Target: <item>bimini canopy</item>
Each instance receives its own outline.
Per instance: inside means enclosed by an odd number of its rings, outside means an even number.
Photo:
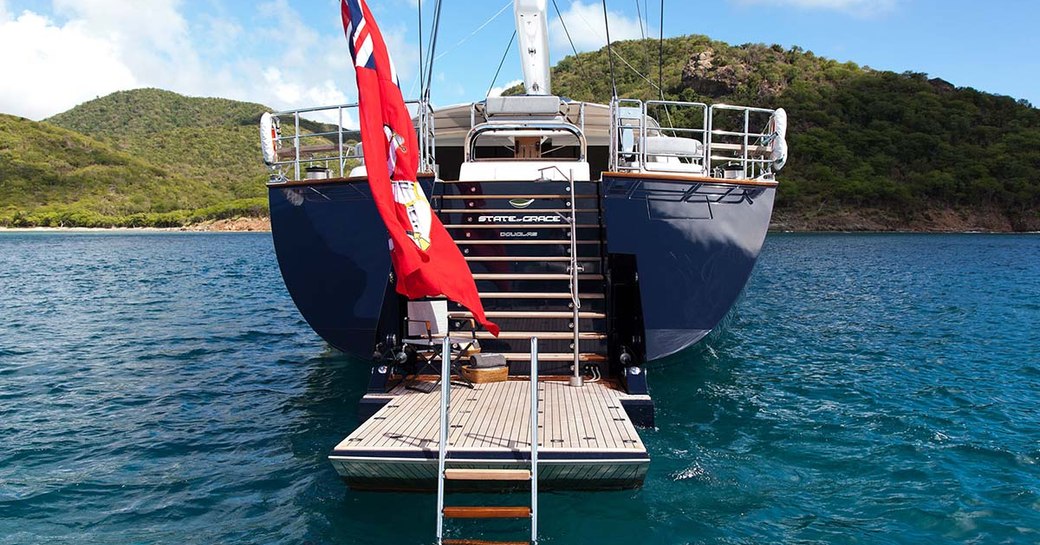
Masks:
[[[434,110],[434,127],[437,147],[463,146],[466,136],[472,128],[472,123],[481,123],[484,119],[481,113],[473,114],[473,104],[461,104]],[[566,115],[570,122],[583,129],[589,146],[609,146],[610,110],[608,105],[592,103],[561,102],[561,114]],[[584,111],[582,115],[582,104],[584,104]]]

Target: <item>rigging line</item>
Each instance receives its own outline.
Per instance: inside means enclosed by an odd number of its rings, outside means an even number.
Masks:
[[[644,8],[641,12],[639,0],[635,0],[635,3],[637,11],[637,18],[641,34],[641,45],[643,46],[644,60],[644,66],[648,66],[650,57],[649,49],[647,39],[647,30],[649,22],[649,14]],[[644,26],[644,21],[643,14],[647,15],[645,21],[647,26]],[[651,82],[651,91],[653,85]]]
[[[420,63],[419,67],[420,71],[419,78],[419,83],[421,89],[424,85],[424,74],[422,58],[423,60],[423,35],[422,12],[422,8],[423,4],[420,0],[417,4],[418,22],[418,37],[419,55]]]
[[[602,0],[604,21],[605,26],[607,46],[612,88],[612,99],[617,98],[617,91],[612,50],[610,38],[608,17],[608,13],[606,4],[606,0]]]
[[[619,59],[633,72],[641,78],[646,81],[650,84],[652,88],[659,88],[657,84],[655,83],[645,75],[640,72],[633,66],[622,56],[616,51],[611,51],[614,57],[615,56]]]
[[[513,33],[500,61],[494,77],[485,98],[490,97],[490,93],[493,89],[505,60],[511,48],[512,44],[516,37],[516,29],[514,29]]]
[[[583,64],[572,39],[556,0],[552,0],[556,12],[572,50],[579,68],[585,81],[589,81]]]
[[[649,35],[649,26],[650,16],[647,5],[647,0],[643,0],[643,7],[642,11],[645,17],[646,32],[644,34]]]
[[[660,19],[659,42],[659,82],[658,87],[661,99],[664,100],[663,81],[663,34],[664,12],[664,0],[661,0],[660,5]]]
[[[639,26],[641,34],[641,39],[645,40],[646,38],[645,28],[643,22],[642,12],[641,12],[639,0],[635,0],[635,3],[637,11],[637,19]]]
[[[455,50],[461,45],[479,32],[499,16],[509,7],[513,4],[513,0],[508,0],[502,8],[468,35],[452,46],[447,50],[438,55],[436,59],[439,59]]]
[[[636,69],[619,53],[611,49],[612,53],[634,72],[636,75],[649,82],[653,88],[658,88],[657,84],[653,83],[649,78],[641,73]],[[604,35],[597,30],[580,12],[575,12],[575,13],[592,33],[599,38],[603,39]],[[574,2],[572,2],[573,7]]]
[[[439,33],[439,24],[442,4],[442,0],[437,0],[435,5],[434,14],[434,19],[432,25],[430,50],[428,54],[429,61],[427,71],[428,76],[425,82],[425,85],[422,91],[422,97],[428,99],[430,87],[433,77],[433,70],[437,41]]]
[[[660,98],[663,102],[665,100],[665,96],[663,86],[663,34],[664,12],[664,0],[661,0],[660,5],[660,16],[659,39],[659,78],[658,87]],[[670,114],[670,110],[667,104],[664,104],[664,110],[669,123],[673,128],[675,125]]]

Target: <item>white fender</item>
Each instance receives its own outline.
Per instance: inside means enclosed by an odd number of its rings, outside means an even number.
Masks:
[[[788,158],[788,146],[786,140],[787,125],[788,123],[786,111],[782,108],[778,108],[772,115],[771,123],[773,129],[770,136],[772,148],[773,171],[779,171],[784,167]]]
[[[278,121],[270,113],[264,112],[260,119],[260,132],[261,148],[264,162],[268,165],[272,165],[277,162],[277,145],[280,134],[280,129]]]

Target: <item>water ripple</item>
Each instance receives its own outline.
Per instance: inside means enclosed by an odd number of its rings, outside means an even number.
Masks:
[[[1040,535],[1040,330],[1040,236],[1013,236],[771,235],[747,293],[720,329],[694,349],[650,366],[650,383],[658,408],[657,428],[642,433],[654,461],[642,490],[598,493],[560,492],[542,494],[540,527],[546,543],[1000,543],[1036,543]],[[300,318],[282,285],[268,235],[210,234],[80,234],[2,233],[0,242],[0,439],[0,544],[433,543],[433,496],[347,492],[324,457],[353,427],[367,366],[327,350]],[[476,526],[469,537],[495,538]]]

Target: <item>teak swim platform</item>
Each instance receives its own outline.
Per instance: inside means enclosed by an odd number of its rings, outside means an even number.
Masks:
[[[577,389],[560,380],[539,380],[539,484],[544,488],[591,489],[628,488],[641,486],[651,459],[623,405],[630,397],[613,382],[588,383]],[[329,458],[346,483],[355,489],[432,490],[437,484],[437,471],[440,389],[426,392],[399,384],[386,394],[368,394],[367,400],[386,403],[335,447]],[[452,385],[448,444],[451,450],[452,469],[526,469],[530,462],[530,382],[524,379],[482,384]]]

